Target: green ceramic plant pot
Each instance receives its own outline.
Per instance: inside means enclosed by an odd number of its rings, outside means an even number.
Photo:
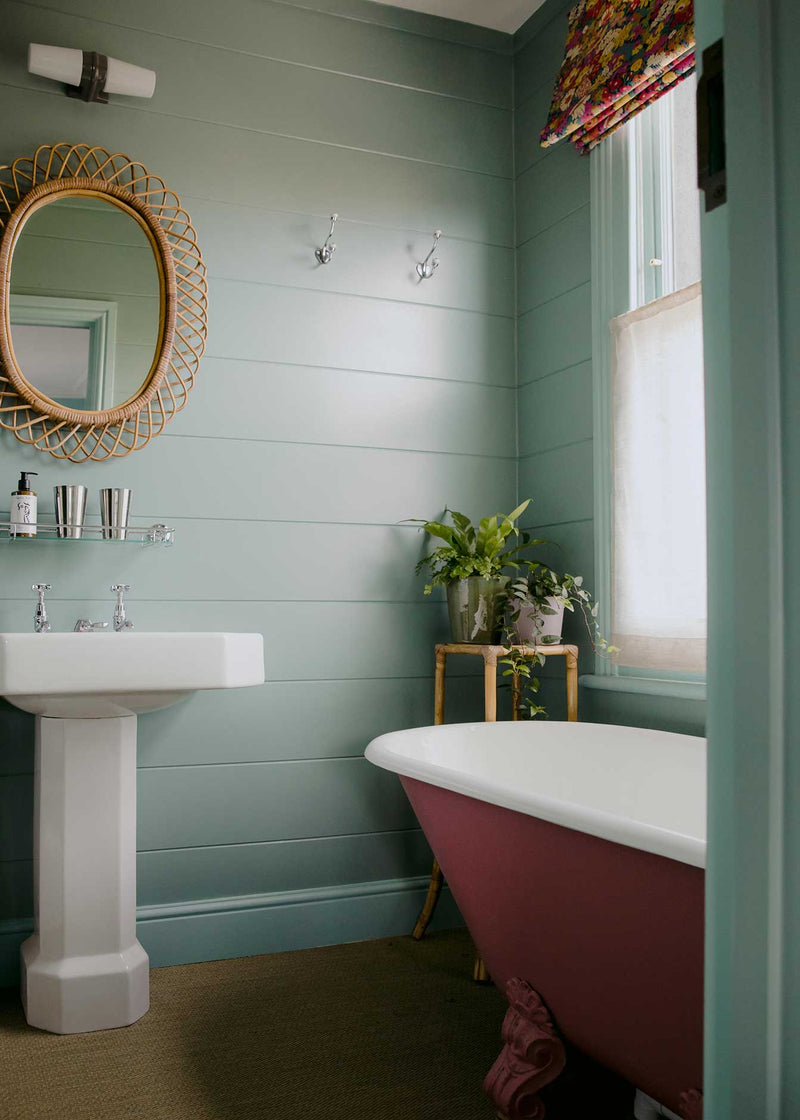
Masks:
[[[507,577],[485,578],[474,576],[447,584],[447,597],[452,641],[480,644],[498,644],[501,638],[503,617],[506,600]]]

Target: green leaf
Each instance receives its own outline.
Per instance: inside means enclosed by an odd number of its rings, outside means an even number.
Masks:
[[[507,516],[507,520],[514,522],[523,514],[530,504],[531,499],[527,499],[517,507],[510,513]]]

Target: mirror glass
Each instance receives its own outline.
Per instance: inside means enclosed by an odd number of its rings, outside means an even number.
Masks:
[[[116,407],[136,397],[148,379],[160,338],[160,283],[154,248],[144,230],[130,211],[99,195],[56,197],[32,213],[22,228],[13,253],[9,302],[12,346],[22,375],[39,393],[64,406],[88,412]]]

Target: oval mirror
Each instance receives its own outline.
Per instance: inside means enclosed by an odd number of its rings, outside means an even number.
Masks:
[[[115,201],[97,194],[51,198],[28,217],[17,240],[11,264],[9,314],[13,352],[21,374],[35,391],[57,404],[81,411],[104,411],[136,399],[152,374],[162,331],[163,292],[153,245],[135,214]]]
[[[143,448],[186,403],[204,349],[207,326],[207,281],[194,227],[175,193],[141,164],[97,146],[58,144],[44,146],[0,169],[0,424],[24,443],[62,459],[99,461]]]

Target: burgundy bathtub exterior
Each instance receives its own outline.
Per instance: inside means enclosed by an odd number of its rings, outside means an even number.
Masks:
[[[602,839],[406,777],[400,778],[493,980],[502,991],[510,977],[522,977],[543,997],[559,1031],[567,1040],[677,1113],[682,1092],[702,1089],[704,872],[700,868]]]

